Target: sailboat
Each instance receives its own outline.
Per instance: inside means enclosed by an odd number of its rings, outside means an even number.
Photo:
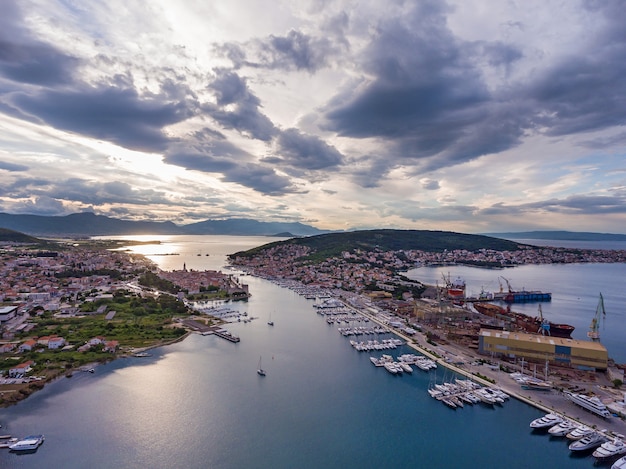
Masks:
[[[260,356],[259,361],[257,372],[260,376],[266,376],[266,372],[265,371],[262,367],[261,362],[261,358]]]
[[[271,318],[271,311],[270,313],[269,319],[267,323],[267,324],[271,326],[275,325],[274,324],[274,323]]]

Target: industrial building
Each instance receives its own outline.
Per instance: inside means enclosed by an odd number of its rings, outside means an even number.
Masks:
[[[608,366],[608,352],[602,344],[596,341],[585,341],[532,334],[486,329],[481,329],[479,335],[479,353],[495,357],[522,358],[533,362],[544,363],[547,359],[548,363],[584,370],[606,370]]]

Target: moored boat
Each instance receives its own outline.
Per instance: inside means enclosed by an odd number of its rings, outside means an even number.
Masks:
[[[599,460],[607,460],[619,456],[626,454],[626,444],[620,439],[616,438],[616,439],[609,441],[605,442],[592,453],[594,457]]]
[[[563,418],[556,414],[549,413],[541,417],[534,420],[530,423],[530,427],[534,429],[546,429],[558,424],[562,422]]]
[[[611,417],[611,413],[609,411],[606,407],[597,396],[588,396],[583,394],[579,394],[575,393],[565,392],[565,393],[572,402],[581,407],[595,414],[604,418],[608,418]]]
[[[548,429],[548,433],[553,436],[557,437],[561,437],[566,435],[576,427],[578,426],[569,420],[565,420],[560,423]]]
[[[622,457],[614,463],[611,467],[611,469],[626,469],[626,456],[625,456],[623,457]]]
[[[44,435],[38,434],[40,435],[31,435],[24,438],[9,446],[9,450],[17,452],[22,451],[31,451],[35,450],[43,443],[44,439]]]
[[[572,440],[579,440],[595,432],[593,429],[585,425],[582,425],[575,428],[567,434],[566,433],[566,438]]]
[[[607,437],[599,432],[593,431],[592,433],[587,435],[582,438],[571,443],[568,447],[571,451],[578,452],[582,452],[589,451],[596,448],[600,446],[604,443],[608,441]]]

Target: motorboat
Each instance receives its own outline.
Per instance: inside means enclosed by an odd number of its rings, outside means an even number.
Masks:
[[[541,417],[534,420],[530,423],[530,427],[534,429],[545,429],[561,423],[564,419],[557,414],[549,413]]]
[[[548,433],[553,436],[560,437],[564,436],[570,432],[578,426],[569,420],[565,420],[560,423],[548,429]]]
[[[572,440],[578,440],[595,432],[593,429],[585,425],[582,425],[577,427],[572,430],[567,434],[566,433],[566,438]]]
[[[571,393],[567,392],[565,393],[572,402],[581,407],[591,412],[604,418],[608,418],[611,417],[611,413],[597,396],[588,396],[583,394]]]
[[[31,435],[24,438],[9,446],[9,450],[17,452],[22,451],[34,451],[43,443],[44,439],[44,435],[38,434],[40,435]]]
[[[623,457],[622,457],[614,463],[611,467],[611,469],[626,469],[626,456],[625,456]]]
[[[608,441],[604,443],[593,452],[594,457],[599,460],[606,460],[614,457],[619,456],[626,454],[626,443],[618,438],[613,439],[615,440]]]
[[[608,438],[604,435],[595,431],[590,434],[582,438],[571,443],[568,448],[572,451],[577,452],[582,452],[589,451],[596,448],[600,446],[604,443],[608,441]]]

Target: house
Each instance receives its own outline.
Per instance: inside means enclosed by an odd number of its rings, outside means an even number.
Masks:
[[[13,343],[3,343],[5,344],[0,344],[0,353],[7,353],[13,351],[15,348],[15,344]]]
[[[64,338],[60,337],[50,337],[48,341],[48,349],[58,349],[64,346],[66,342]]]
[[[15,317],[17,312],[18,308],[17,306],[4,306],[0,307],[0,323],[6,322]]]
[[[103,344],[107,341],[106,340],[104,337],[100,336],[96,336],[96,337],[89,339],[87,343],[88,344],[91,346],[93,346]]]
[[[118,349],[119,343],[118,341],[114,340],[110,341],[107,341],[102,351],[114,353]]]
[[[33,339],[29,339],[19,345],[18,350],[18,352],[23,353],[23,352],[32,351],[34,347],[35,348],[37,344],[37,340]]]
[[[20,364],[13,368],[9,369],[8,375],[12,378],[21,377],[32,370],[32,366],[36,365],[34,361],[31,360]]]

